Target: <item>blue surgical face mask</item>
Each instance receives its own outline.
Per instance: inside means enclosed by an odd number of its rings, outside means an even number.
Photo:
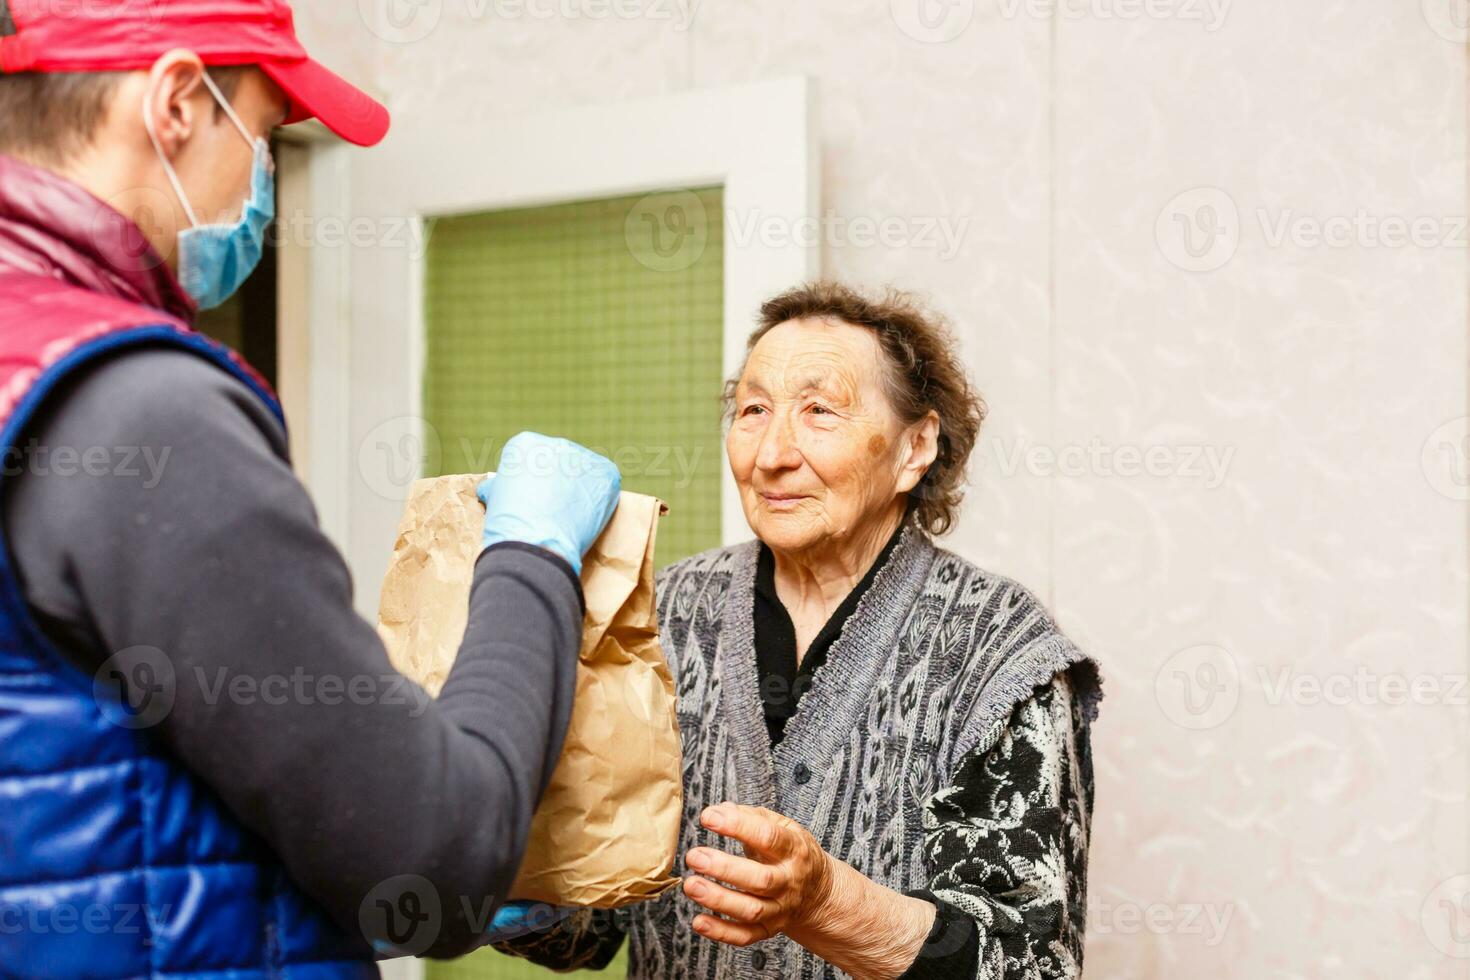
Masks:
[[[257,266],[263,254],[265,233],[275,214],[274,168],[267,140],[253,136],[206,72],[202,78],[214,97],[254,152],[250,195],[243,207],[241,217],[233,224],[200,224],[186,196],[174,168],[163,153],[146,106],[144,112],[144,123],[176,195],[192,225],[178,234],[178,277],[182,286],[202,310],[217,307],[234,294]]]

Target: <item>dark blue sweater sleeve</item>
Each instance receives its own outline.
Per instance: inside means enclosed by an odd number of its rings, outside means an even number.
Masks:
[[[416,942],[429,955],[456,955],[479,944],[486,920],[508,890],[524,852],[532,814],[559,755],[572,704],[582,617],[580,585],[565,561],[532,547],[498,547],[477,562],[465,642],[437,702],[393,670],[374,628],[354,612],[348,568],[318,526],[308,495],[287,464],[284,432],[263,405],[235,379],[191,353],[150,349],[115,357],[57,390],[28,429],[24,456],[5,484],[3,527],[32,611],[65,659],[90,675],[107,662],[127,675],[145,658],[173,678],[172,702],[149,730],[273,848],[292,877],[346,928],[359,932],[363,905],[398,887],[434,890],[442,912],[430,942]],[[75,465],[92,448],[93,467]]]

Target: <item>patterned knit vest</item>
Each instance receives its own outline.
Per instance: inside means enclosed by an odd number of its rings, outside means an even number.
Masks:
[[[759,549],[755,542],[705,553],[672,565],[659,575],[659,615],[664,647],[677,681],[684,764],[685,811],[679,858],[697,845],[726,849],[729,843],[699,826],[701,809],[724,800],[773,809],[801,823],[828,851],[879,883],[903,892],[926,887],[934,869],[925,868],[923,807],[969,752],[986,749],[998,739],[1014,708],[1062,671],[1069,671],[1087,717],[1094,718],[1101,695],[1096,665],[1060,633],[1040,603],[1023,588],[935,547],[923,533],[910,526],[843,628],[773,754],[764,720],[754,646],[754,584]],[[690,922],[702,909],[677,890],[630,912],[631,977],[637,980],[840,977],[840,972],[783,936],[742,950],[694,934]]]

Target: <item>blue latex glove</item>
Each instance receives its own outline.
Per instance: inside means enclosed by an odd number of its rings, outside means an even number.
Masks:
[[[602,532],[617,507],[621,486],[620,473],[611,461],[567,440],[524,431],[511,439],[503,449],[497,473],[480,484],[477,492],[487,510],[482,541],[484,547],[511,540],[542,547],[567,560],[579,576],[583,557]]]
[[[547,929],[576,912],[575,908],[550,905],[545,903],[512,902],[502,906],[496,911],[487,933],[489,942],[501,942]]]

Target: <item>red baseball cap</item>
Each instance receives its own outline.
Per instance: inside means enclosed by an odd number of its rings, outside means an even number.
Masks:
[[[209,66],[256,65],[284,91],[289,101],[287,124],[315,118],[345,140],[365,147],[379,142],[389,129],[389,113],[380,103],[309,57],[295,35],[292,11],[284,0],[0,0],[0,29],[8,22],[13,34],[0,37],[0,73],[145,70],[170,49],[191,49]]]

